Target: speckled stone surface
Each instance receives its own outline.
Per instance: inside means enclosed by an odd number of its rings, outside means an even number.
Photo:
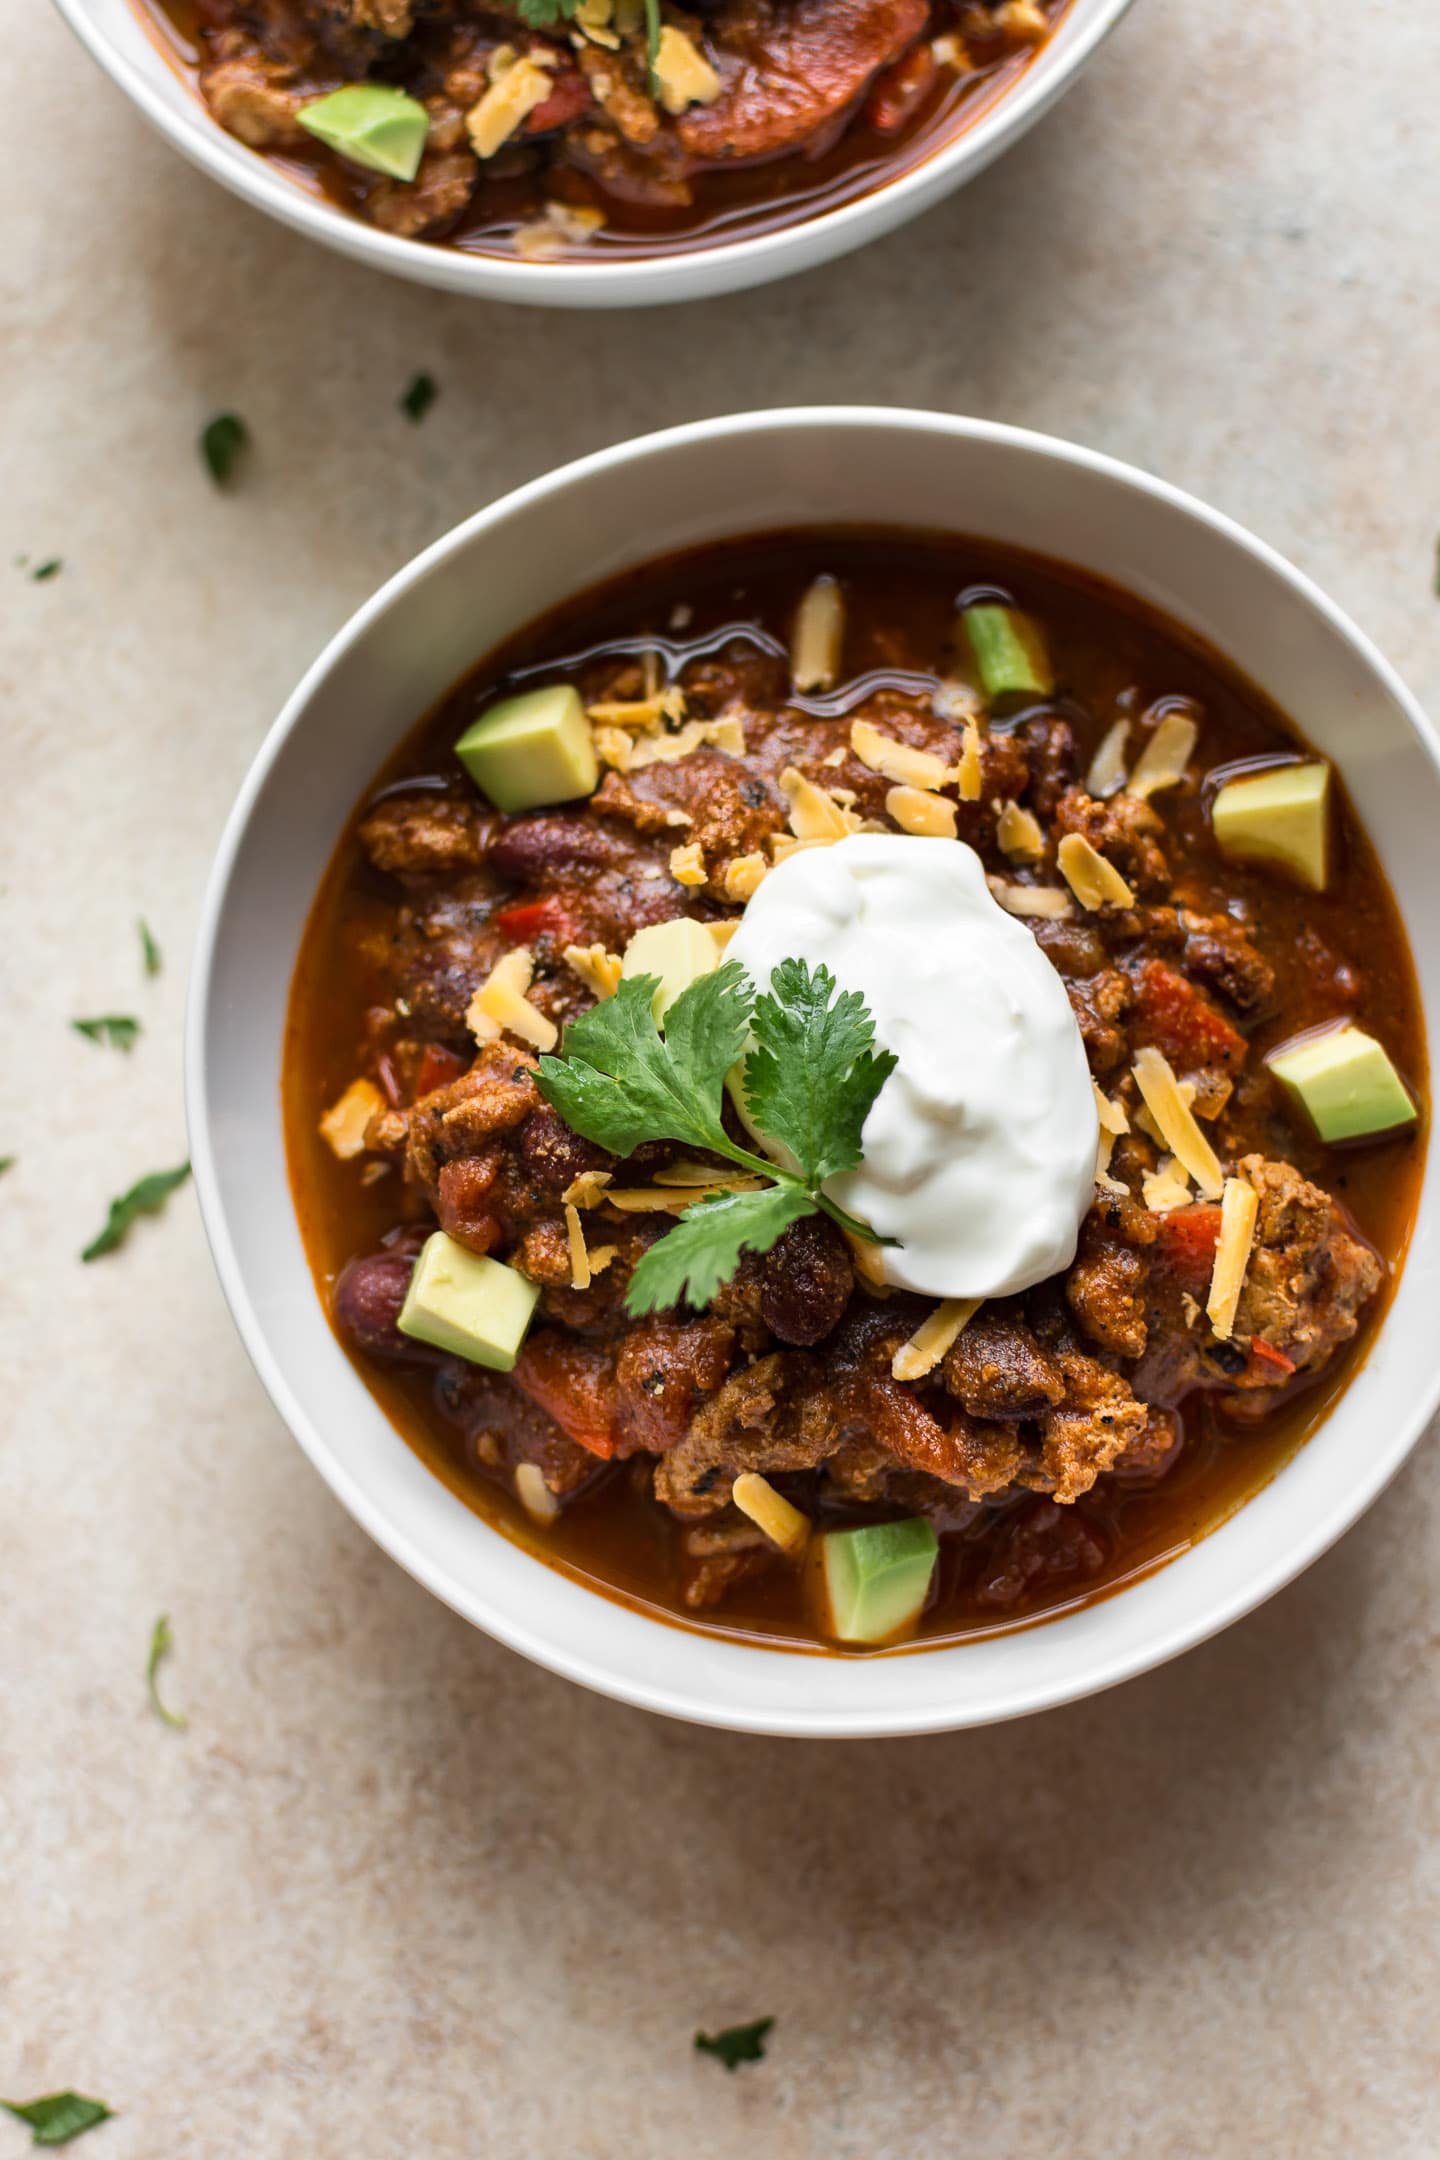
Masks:
[[[0,1418],[0,2090],[15,2098],[73,2083],[121,2111],[82,2151],[115,2160],[522,2160],[827,2159],[1427,2159],[1440,2149],[1440,1715],[1435,1692],[1440,1469],[1430,1446],[1327,1561],[1226,1638],[1096,1703],[984,1734],[843,1749],[688,1731],[581,1694],[473,1633],[378,1554],[316,1479],[262,1396],[226,1317],[188,1193],[116,1258],[82,1271],[75,1256],[121,1185],[184,1154],[179,1052],[184,976],[203,878],[232,793],[280,700],[319,646],[381,578],[467,511],[542,467],[652,425],[748,405],[859,398],[976,412],[1059,431],[1149,465],[1237,514],[1318,576],[1434,703],[1440,695],[1440,608],[1429,587],[1440,496],[1440,165],[1434,150],[1440,14],[1383,0],[1144,0],[1066,104],[971,190],[871,252],[768,293],[630,320],[490,310],[380,279],[279,230],[200,179],[152,136],[45,10],[11,1],[7,25],[0,672],[6,808],[0,902],[9,1026],[0,1089],[3,1396]],[[193,453],[198,424],[225,406],[247,416],[257,447],[242,488],[220,499]],[[776,2016],[769,2060],[732,2077],[690,2050],[694,2027]],[[177,1630],[168,1684],[191,1726],[173,1734],[146,1711],[144,1651],[158,1610]],[[71,1015],[137,1010],[146,1038],[127,1060],[72,1035]],[[422,366],[442,393],[419,430],[395,401]],[[133,920],[143,911],[165,948],[165,973],[142,981]],[[14,557],[65,561],[34,585]]]

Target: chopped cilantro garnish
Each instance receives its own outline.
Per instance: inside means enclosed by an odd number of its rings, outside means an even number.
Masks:
[[[548,28],[572,18],[577,10],[578,0],[518,0],[518,11],[523,20],[535,28]],[[661,26],[659,0],[644,0],[647,31],[647,49],[652,70],[658,52]]]
[[[23,2103],[0,2100],[0,2106],[31,2128],[33,2133],[32,2143],[37,2146],[57,2146],[68,2142],[112,2117],[112,2111],[103,2103],[68,2090]]]
[[[111,1252],[122,1244],[135,1221],[141,1216],[159,1212],[170,1195],[186,1181],[191,1173],[187,1162],[173,1170],[149,1174],[141,1179],[124,1194],[111,1202],[106,1224],[81,1254],[82,1261],[89,1262]]]
[[[144,970],[146,975],[152,977],[158,975],[162,966],[162,953],[144,918],[138,918],[136,926],[141,942]]]
[[[47,581],[58,575],[63,566],[61,558],[51,558],[36,566],[30,573],[32,581],[37,582]]]
[[[421,422],[438,395],[437,385],[431,375],[422,372],[415,375],[399,401],[400,407],[412,422],[417,424]]]
[[[663,1037],[652,1015],[655,977],[623,978],[615,993],[567,1027],[560,1055],[541,1058],[538,1084],[542,1094],[577,1133],[622,1157],[646,1141],[666,1140],[720,1155],[767,1182],[754,1190],[719,1193],[695,1205],[643,1255],[626,1290],[626,1306],[634,1316],[684,1303],[701,1309],[734,1273],[745,1251],[766,1252],[792,1223],[809,1213],[825,1212],[848,1232],[873,1241],[875,1235],[820,1191],[824,1180],[858,1165],[864,1120],[896,1059],[874,1049],[873,1020],[857,992],[838,993],[830,971],[787,959],[773,971],[770,990],[759,997],[735,961],[691,983],[667,1010]],[[742,1056],[746,1107],[755,1124],[796,1161],[793,1172],[733,1141],[721,1120],[726,1074]]]
[[[727,2028],[714,2035],[697,2032],[694,2041],[695,2050],[716,2055],[732,2073],[740,2063],[764,2059],[764,2043],[775,2022],[774,2017],[764,2017],[749,2024]]]
[[[229,480],[239,455],[249,441],[248,428],[240,417],[231,412],[217,416],[206,424],[199,438],[201,452],[212,479],[219,487]]]
[[[128,1053],[141,1033],[141,1022],[133,1016],[112,1014],[86,1019],[74,1019],[71,1024],[73,1029],[95,1043],[104,1044]]]
[[[147,1687],[152,1708],[166,1724],[177,1730],[187,1730],[188,1721],[184,1714],[170,1710],[161,1699],[158,1686],[158,1668],[173,1647],[173,1635],[167,1614],[161,1614],[154,1623],[146,1671]]]

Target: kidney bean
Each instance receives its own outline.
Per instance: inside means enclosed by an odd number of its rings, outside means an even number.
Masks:
[[[365,1355],[393,1359],[427,1359],[430,1354],[424,1346],[401,1334],[396,1324],[413,1273],[413,1258],[402,1252],[388,1251],[352,1260],[343,1270],[335,1286],[333,1305],[334,1323],[351,1347]]]
[[[489,864],[498,874],[516,885],[537,885],[574,864],[593,866],[610,861],[613,851],[611,840],[592,823],[573,818],[543,816],[518,820],[505,826],[489,849]]]
[[[853,1267],[842,1234],[826,1216],[812,1215],[792,1225],[764,1257],[760,1315],[776,1338],[788,1344],[810,1346],[820,1341],[836,1327],[846,1308],[853,1288]]]

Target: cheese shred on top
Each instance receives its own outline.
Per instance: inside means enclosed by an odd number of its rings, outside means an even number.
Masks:
[[[1251,1254],[1258,1211],[1258,1197],[1246,1180],[1233,1176],[1225,1180],[1221,1205],[1221,1225],[1206,1312],[1217,1339],[1228,1340],[1234,1332],[1235,1318]]]
[[[838,676],[842,655],[845,625],[844,599],[836,579],[823,574],[814,580],[802,598],[794,622],[791,651],[791,676],[793,688],[800,693],[832,689]]]
[[[466,113],[466,128],[476,156],[482,160],[493,156],[513,135],[530,113],[550,97],[555,87],[548,70],[532,56],[519,57],[498,74],[475,105]]]
[[[366,1132],[371,1118],[386,1108],[385,1099],[378,1088],[368,1078],[357,1078],[319,1120],[319,1132],[339,1160],[350,1160],[366,1151]]]
[[[1073,913],[1073,904],[1068,893],[1059,887],[1029,886],[1007,881],[995,876],[987,876],[987,884],[992,895],[1005,910],[1016,917],[1034,919],[1066,919]]]
[[[773,1487],[765,1477],[755,1472],[744,1472],[734,1479],[731,1498],[736,1507],[762,1530],[766,1537],[787,1554],[799,1553],[807,1543],[811,1527],[809,1519]]]
[[[574,1203],[568,1202],[563,1204],[571,1271],[571,1287],[577,1290],[588,1289],[591,1281],[591,1268],[579,1212]]]
[[[964,726],[961,755],[956,768],[957,793],[962,802],[980,801],[982,790],[982,774],[980,733],[975,721],[971,719]]]
[[[921,1379],[937,1366],[983,1303],[983,1298],[946,1299],[937,1305],[906,1342],[897,1349],[892,1360],[892,1376],[899,1382]]]
[[[898,785],[887,790],[885,806],[888,815],[903,831],[912,835],[953,839],[957,838],[957,814],[955,805],[943,796],[910,786]]]
[[[1068,833],[1060,840],[1057,852],[1058,867],[1075,896],[1089,912],[1109,906],[1124,908],[1133,905],[1134,893],[1119,871],[1082,834]]]
[[[1161,1160],[1155,1171],[1145,1175],[1142,1181],[1142,1194],[1146,1208],[1153,1213],[1168,1214],[1188,1205],[1192,1198],[1189,1179],[1183,1168],[1173,1156],[1167,1154]]]
[[[950,774],[943,760],[932,753],[912,747],[887,734],[867,721],[858,718],[852,723],[850,739],[852,750],[861,763],[888,780],[912,789],[937,792],[944,787]]]
[[[1033,813],[1008,798],[998,803],[997,844],[1009,861],[1031,864],[1043,861],[1045,845],[1043,830]]]
[[[605,1197],[605,1190],[611,1183],[612,1173],[607,1171],[587,1170],[578,1174],[562,1195],[562,1203],[583,1209],[595,1207],[601,1204]]]
[[[859,817],[791,765],[781,772],[778,786],[788,805],[789,822],[793,836],[802,840],[836,841],[857,830],[860,824]]]
[[[1116,721],[1108,731],[1095,752],[1086,779],[1086,790],[1093,797],[1102,799],[1117,792],[1124,786],[1127,768],[1126,754],[1130,722],[1123,718]]]
[[[1173,1154],[1208,1200],[1219,1199],[1226,1183],[1218,1159],[1182,1095],[1174,1071],[1159,1049],[1147,1045],[1136,1053],[1133,1070],[1139,1090],[1168,1150]]]
[[[1142,799],[1182,781],[1198,737],[1198,724],[1189,714],[1171,710],[1162,717],[1125,784],[1128,795]]]
[[[562,958],[599,1002],[613,995],[622,977],[623,963],[621,957],[607,951],[603,944],[597,943],[585,948],[573,944],[564,948]]]
[[[533,975],[533,958],[528,948],[521,946],[504,955],[472,998],[466,1013],[466,1024],[481,1044],[495,1040],[506,1031],[544,1052],[553,1050],[560,1036],[555,1023],[530,1003],[527,995]]]

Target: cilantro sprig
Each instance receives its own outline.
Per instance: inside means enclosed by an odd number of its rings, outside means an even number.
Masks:
[[[694,2040],[695,2050],[717,2056],[731,2073],[743,2062],[763,2060],[765,2055],[764,2041],[775,2024],[774,2017],[763,2017],[749,2024],[726,2028],[714,2035],[697,2031]]]
[[[32,2144],[36,2146],[56,2146],[67,2143],[112,2117],[112,2112],[106,2104],[67,2089],[26,2103],[0,2099],[0,2107],[33,2130]]]
[[[579,0],[517,0],[519,16],[531,27],[544,29],[572,19],[576,13]],[[659,48],[661,25],[659,0],[644,0],[648,60],[652,73]]]
[[[654,977],[623,978],[615,993],[566,1027],[562,1055],[541,1057],[538,1084],[543,1096],[575,1132],[623,1158],[645,1142],[666,1140],[721,1156],[764,1182],[749,1190],[720,1192],[695,1204],[638,1262],[625,1294],[633,1316],[685,1303],[701,1309],[736,1271],[744,1252],[766,1252],[795,1221],[821,1211],[854,1236],[878,1243],[874,1232],[822,1192],[823,1181],[858,1166],[865,1117],[896,1061],[891,1053],[874,1049],[874,1021],[858,992],[839,992],[828,969],[786,959],[773,971],[769,991],[760,995],[735,961],[691,983],[667,1010],[663,1036],[653,1016]],[[726,1078],[737,1064],[747,1116],[781,1154],[778,1162],[732,1139],[722,1120]]]

